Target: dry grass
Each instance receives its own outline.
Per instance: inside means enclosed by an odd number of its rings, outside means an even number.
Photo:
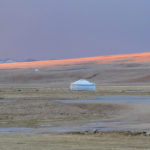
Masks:
[[[142,112],[141,111],[141,107],[133,111],[131,106],[116,104],[64,104],[55,102],[56,99],[90,99],[95,96],[116,95],[150,95],[150,88],[149,84],[150,82],[149,78],[144,77],[149,77],[150,71],[150,63],[118,64],[102,65],[89,65],[85,64],[73,66],[53,68],[41,68],[38,73],[33,70],[35,69],[13,70],[0,70],[0,99],[5,99],[16,100],[11,103],[0,103],[0,126],[35,126],[41,123],[54,122],[58,122],[62,124],[67,122],[86,121],[100,121],[104,119],[112,120],[119,116],[127,119],[143,118],[142,123],[145,119],[149,119],[150,112],[148,107],[143,107]],[[107,133],[109,134],[87,135],[53,135],[49,134],[31,135],[0,134],[0,150],[74,150],[124,150],[132,150],[136,149],[143,150],[150,149],[150,142],[149,144],[150,137],[138,136],[132,136],[115,133]],[[80,78],[84,78],[96,82],[97,86],[97,90],[93,92],[89,92],[69,91],[69,83]],[[141,79],[145,79],[139,81],[136,79]]]
[[[68,87],[63,88],[58,86],[57,88],[50,84],[28,84],[30,85],[22,84],[17,84],[13,86],[9,85],[0,86],[0,96],[5,99],[9,99],[13,101],[10,103],[1,103],[0,108],[0,126],[35,126],[43,122],[49,122],[72,121],[74,120],[79,121],[100,120],[112,118],[112,119],[119,115],[120,117],[124,113],[128,112],[132,107],[132,106],[121,104],[65,104],[56,102],[55,100],[60,99],[90,99],[95,96],[114,95],[149,95],[149,92],[142,93],[138,92],[129,93],[124,91],[136,90],[140,91],[146,90],[150,90],[150,86],[102,86],[104,87],[99,86],[96,91],[92,92],[80,91],[70,91]]]
[[[136,149],[143,150],[149,150],[150,146],[150,137],[140,136],[135,136],[125,135],[117,133],[108,133],[110,134],[90,135],[52,135],[48,134],[32,135],[13,135],[9,134],[9,135],[5,134],[1,134],[0,137],[0,149],[3,150],[138,150]]]
[[[7,85],[0,85],[0,99],[4,98],[7,99],[45,99],[49,100],[68,99],[91,99],[91,97],[99,96],[103,96],[122,95],[150,95],[150,86],[105,86],[107,85],[99,86],[97,84],[97,88],[96,91],[71,91],[68,84],[64,84],[64,86],[60,85],[62,84],[57,84],[57,88],[55,84],[53,88],[53,84],[49,83],[51,84],[27,84]]]
[[[76,80],[81,79],[87,79],[96,82],[97,85],[145,85],[149,85],[150,81],[149,79],[150,71],[149,72],[150,64],[149,62],[145,63],[127,63],[119,62],[121,63],[111,64],[89,64],[91,65],[85,64],[63,66],[52,67],[42,68],[41,67],[39,72],[35,72],[34,69],[29,68],[25,69],[0,70],[0,83],[7,84],[38,84],[49,83],[53,85],[55,87],[59,87],[56,85],[60,85],[61,82],[66,87],[68,87],[69,83]]]

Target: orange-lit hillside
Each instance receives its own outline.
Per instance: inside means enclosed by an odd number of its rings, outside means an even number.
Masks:
[[[22,62],[12,63],[0,64],[0,69],[5,69],[22,68],[33,68],[50,67],[61,66],[66,65],[70,66],[76,64],[89,63],[102,64],[117,63],[122,61],[127,62],[150,62],[150,53],[137,53],[135,54],[124,54],[120,55],[102,56],[95,57],[79,58],[72,59],[56,60],[41,61],[31,62]]]

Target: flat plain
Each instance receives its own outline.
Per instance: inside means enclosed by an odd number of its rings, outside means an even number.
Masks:
[[[110,121],[114,120],[121,121],[137,121],[141,123],[149,123],[149,118],[150,112],[149,107],[145,104],[140,105],[138,104],[110,103],[92,103],[66,104],[58,102],[55,100],[86,99],[102,96],[116,96],[120,95],[125,96],[150,96],[150,62],[140,62],[122,61],[106,64],[85,63],[61,66],[61,65],[47,67],[41,67],[37,72],[34,67],[24,68],[0,68],[0,100],[9,100],[9,102],[0,102],[0,127],[32,127],[36,128],[42,124],[65,125],[71,126],[74,125],[78,125],[83,122],[104,121]],[[126,132],[121,133],[116,131],[117,132],[107,132],[96,134],[79,134],[69,133],[53,134],[49,133],[37,134],[0,134],[0,149],[5,150],[13,149],[18,150],[23,149],[45,149],[43,150],[52,149],[74,149],[112,149],[119,150],[128,149],[126,150],[135,149],[150,149],[149,136],[126,134]],[[69,88],[71,82],[78,80],[79,79],[86,79],[96,83],[97,88],[96,91],[71,91]],[[144,129],[144,126],[140,125],[140,130]]]

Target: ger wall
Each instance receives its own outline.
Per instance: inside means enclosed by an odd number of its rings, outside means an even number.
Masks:
[[[79,90],[92,91],[96,90],[96,89],[95,85],[77,85],[71,84],[70,89],[73,90]]]

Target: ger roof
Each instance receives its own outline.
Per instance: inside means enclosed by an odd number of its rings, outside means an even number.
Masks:
[[[80,80],[74,82],[71,84],[75,84],[86,85],[90,85],[93,84],[91,85],[95,84],[84,79],[80,79]]]

